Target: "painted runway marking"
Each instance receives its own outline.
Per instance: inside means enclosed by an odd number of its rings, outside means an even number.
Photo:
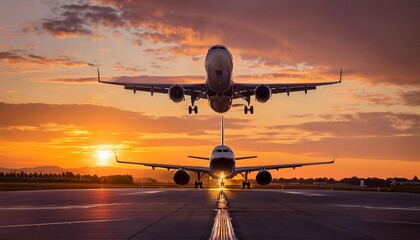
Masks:
[[[127,196],[132,195],[147,194],[151,194],[163,192],[165,191],[161,190],[151,190],[149,191],[139,191],[128,193],[122,194],[120,195],[125,195]]]
[[[218,206],[217,213],[215,218],[213,227],[210,239],[217,239],[221,240],[226,239],[236,239],[231,221],[227,208],[227,202],[225,194],[221,191],[219,195]]]
[[[398,221],[384,220],[380,220],[366,219],[362,219],[365,221],[374,222],[389,223],[403,224],[416,225],[420,225],[420,223],[414,222]]]
[[[76,224],[93,223],[112,222],[120,221],[124,221],[131,220],[131,218],[121,218],[117,219],[110,219],[90,220],[75,221],[61,222],[56,222],[42,223],[26,224],[6,225],[0,226],[0,230],[2,228],[10,228],[29,227],[36,227],[43,226],[60,225]]]
[[[366,205],[337,205],[335,206],[342,207],[360,208],[370,209],[385,210],[396,210],[413,211],[420,211],[420,208],[416,207],[382,207],[378,207]]]
[[[306,192],[292,191],[282,191],[285,193],[298,195],[313,196],[326,196],[325,194],[317,193]]]
[[[69,205],[59,206],[55,205],[49,206],[20,206],[4,207],[0,207],[0,210],[59,210],[78,209],[86,209],[98,207],[119,205],[117,206],[124,205],[128,205],[124,203],[113,203],[111,204],[96,204],[76,205]]]

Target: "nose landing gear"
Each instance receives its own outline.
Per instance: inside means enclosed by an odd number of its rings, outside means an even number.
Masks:
[[[198,107],[196,106],[189,106],[189,110],[188,108],[189,114],[192,114],[193,111],[196,115],[198,112]]]

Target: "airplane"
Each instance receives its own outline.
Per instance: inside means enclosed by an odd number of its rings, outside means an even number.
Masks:
[[[200,99],[207,99],[211,108],[218,113],[225,113],[231,108],[233,99],[243,99],[248,103],[244,107],[244,113],[254,114],[254,108],[251,104],[251,96],[255,95],[255,100],[262,103],[266,102],[271,98],[272,94],[285,93],[289,96],[290,92],[302,91],[306,94],[308,90],[315,90],[317,86],[336,84],[341,83],[342,69],[340,71],[340,77],[338,81],[311,83],[276,83],[258,84],[236,83],[233,80],[232,69],[233,71],[233,57],[229,50],[223,45],[215,45],[210,47],[205,58],[205,62],[206,78],[205,83],[187,84],[142,83],[114,81],[101,81],[98,68],[98,82],[108,84],[121,85],[128,90],[132,90],[134,94],[138,91],[150,92],[153,97],[153,93],[161,93],[168,94],[170,99],[174,102],[178,103],[185,100],[185,95],[190,96],[191,100],[191,104],[188,110],[189,114],[193,113],[198,114],[198,108],[194,103]]]
[[[272,175],[268,170],[274,169],[293,168],[312,165],[331,164],[335,162],[335,154],[332,161],[321,162],[301,163],[280,164],[274,165],[262,165],[258,166],[236,167],[236,161],[246,159],[257,158],[257,156],[236,157],[232,149],[224,143],[224,119],[222,114],[221,119],[221,144],[213,148],[209,157],[189,156],[187,157],[191,158],[209,161],[209,167],[191,166],[178,165],[154,163],[122,161],[118,159],[118,158],[115,152],[116,161],[119,163],[141,165],[154,168],[176,169],[173,176],[174,182],[179,185],[185,185],[189,183],[190,179],[189,173],[186,171],[194,172],[197,176],[197,181],[195,181],[195,188],[201,187],[202,189],[203,185],[201,178],[206,174],[215,179],[220,179],[220,186],[224,188],[224,180],[232,178],[239,174],[243,177],[242,188],[250,188],[250,183],[248,180],[248,174],[252,172],[258,171],[256,178],[256,182],[261,185],[266,185],[272,182]]]

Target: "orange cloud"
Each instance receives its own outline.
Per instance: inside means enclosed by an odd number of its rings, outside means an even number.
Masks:
[[[46,71],[49,69],[45,69],[45,66],[50,67],[58,66],[62,67],[75,68],[91,66],[95,64],[87,62],[73,59],[69,57],[65,56],[54,57],[48,56],[37,55],[26,51],[16,49],[18,50],[14,50],[4,51],[0,52],[0,61],[2,64],[17,68],[23,69],[25,71]]]

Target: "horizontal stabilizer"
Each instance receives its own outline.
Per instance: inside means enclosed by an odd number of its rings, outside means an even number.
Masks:
[[[259,156],[248,156],[244,157],[238,157],[234,159],[236,160],[240,160],[249,159],[256,158]]]
[[[188,156],[189,158],[193,158],[203,160],[208,160],[210,159],[206,157],[192,156]]]

